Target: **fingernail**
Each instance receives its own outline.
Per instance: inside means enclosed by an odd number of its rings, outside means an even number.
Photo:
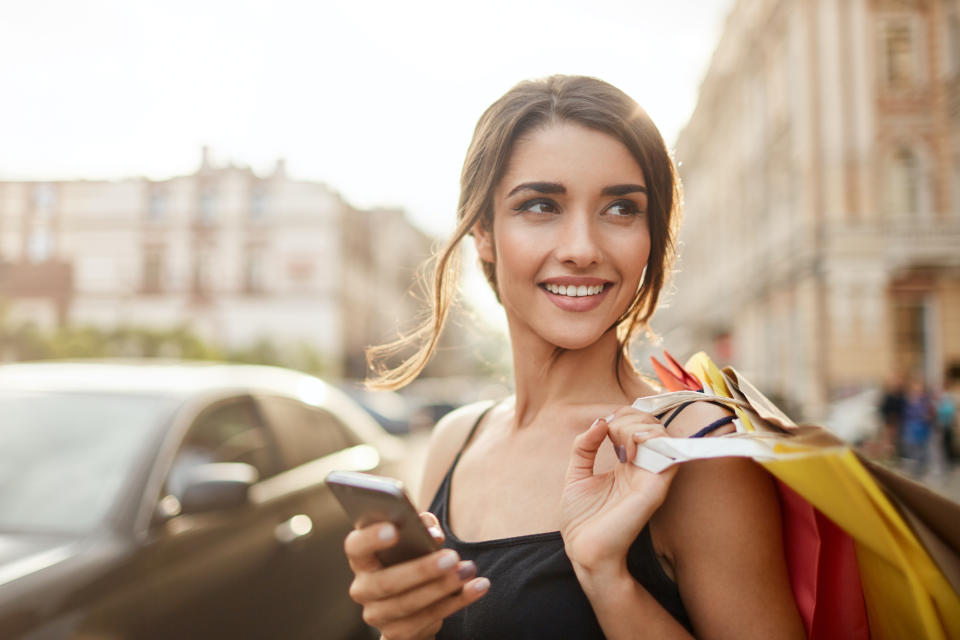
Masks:
[[[438,569],[445,570],[451,568],[457,563],[459,559],[457,553],[451,550],[448,550],[441,555],[437,562]]]
[[[396,530],[395,526],[391,524],[388,524],[380,528],[378,535],[381,541],[388,542],[394,540],[396,537]]]
[[[475,591],[479,592],[483,592],[489,589],[490,583],[489,579],[485,578],[481,578],[473,583],[472,587]]]
[[[610,423],[615,417],[616,416],[612,413],[602,419],[608,423]]]
[[[592,428],[596,426],[602,419],[603,418],[597,418],[590,426],[590,428]]]
[[[615,448],[616,454],[618,459],[621,463],[625,463],[627,460],[627,458],[625,446],[621,445],[617,445]]]
[[[444,538],[443,534],[440,528],[435,526],[428,527],[428,531],[432,537],[437,538]]]
[[[468,580],[476,575],[476,566],[474,562],[470,561],[466,561],[459,566],[457,570],[457,576],[462,581]]]

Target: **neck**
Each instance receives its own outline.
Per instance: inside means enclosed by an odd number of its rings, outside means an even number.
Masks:
[[[620,361],[619,381],[615,367],[619,347],[615,332],[611,330],[590,346],[577,350],[566,350],[558,352],[554,346],[543,342],[519,348],[515,341],[513,350],[516,399],[516,425],[522,427],[531,423],[542,412],[573,405],[628,404],[637,397],[652,392],[624,358]]]

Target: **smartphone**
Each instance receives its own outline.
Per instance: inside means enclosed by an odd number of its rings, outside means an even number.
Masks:
[[[408,498],[400,481],[378,475],[345,471],[333,471],[326,476],[325,482],[353,522],[360,527],[379,522],[391,522],[397,527],[399,541],[392,547],[376,553],[384,567],[413,559],[440,549],[440,545],[432,536],[422,522],[416,509]]]

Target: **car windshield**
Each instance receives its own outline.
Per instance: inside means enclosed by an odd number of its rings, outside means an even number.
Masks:
[[[176,404],[174,398],[159,396],[80,393],[24,393],[0,390],[0,531],[53,532],[83,533],[94,528],[103,518],[132,472],[137,458],[150,442],[157,426],[170,415]]]

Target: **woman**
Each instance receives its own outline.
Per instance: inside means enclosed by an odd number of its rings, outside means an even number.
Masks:
[[[446,416],[434,429],[419,500],[432,511],[422,516],[448,548],[420,559],[383,569],[374,552],[391,545],[397,536],[392,524],[375,525],[350,533],[344,546],[356,576],[350,594],[364,606],[365,619],[388,639],[433,637],[683,637],[792,638],[804,634],[786,576],[776,492],[765,472],[747,460],[695,462],[654,475],[631,464],[639,443],[662,435],[689,436],[712,424],[716,434],[732,429],[725,409],[699,402],[661,420],[629,406],[635,398],[657,393],[629,363],[629,341],[650,319],[671,264],[679,215],[679,190],[670,156],[654,124],[629,96],[593,78],[559,76],[517,84],[481,116],[463,167],[457,232],[438,257],[432,317],[418,335],[425,345],[400,367],[382,375],[376,384],[397,389],[417,375],[434,349],[452,296],[457,244],[472,234],[485,274],[506,312],[514,360],[515,396],[493,406],[472,404]],[[406,343],[402,341],[374,353],[379,356]]]

